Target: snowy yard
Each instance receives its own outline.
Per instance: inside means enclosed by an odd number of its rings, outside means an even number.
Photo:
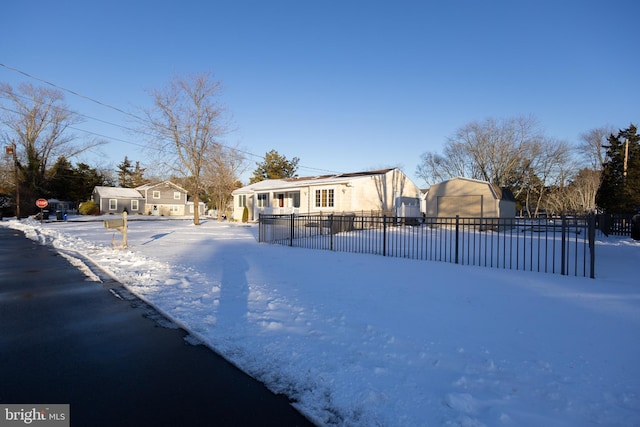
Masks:
[[[103,228],[103,222],[75,221],[42,224],[32,221],[2,221],[0,225],[23,230],[27,237],[54,246],[95,281],[99,275],[111,275],[212,348],[276,392],[288,395],[302,413],[319,425],[335,426],[640,426],[640,284],[637,271],[640,264],[640,243],[620,237],[598,238],[596,249],[596,279],[497,269],[367,255],[292,248],[257,243],[257,226],[207,221],[197,228],[188,220],[130,221],[128,249],[112,249],[112,240],[121,236]],[[83,265],[97,265],[103,271],[97,276]]]

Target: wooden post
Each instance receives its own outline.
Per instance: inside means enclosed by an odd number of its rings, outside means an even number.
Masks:
[[[20,188],[19,175],[17,155],[17,147],[13,139],[11,142],[10,150],[9,150],[13,157],[14,169],[15,191],[16,194],[15,199],[16,206],[15,213],[18,220],[20,219]]]
[[[123,236],[123,248],[127,248],[128,246],[127,233],[128,228],[127,221],[127,213],[126,211],[127,210],[123,211],[123,226],[121,232]]]
[[[122,248],[128,248],[127,233],[128,228],[127,223],[127,213],[125,210],[123,213],[122,219],[112,219],[104,221],[104,227],[107,229],[113,229],[117,230],[122,234],[123,238]]]

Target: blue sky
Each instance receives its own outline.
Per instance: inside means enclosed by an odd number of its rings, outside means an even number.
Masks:
[[[134,114],[151,103],[147,90],[165,87],[172,76],[209,71],[224,84],[221,99],[231,113],[236,130],[225,137],[228,144],[240,144],[250,155],[249,174],[263,155],[272,148],[288,158],[300,157],[299,175],[360,171],[373,168],[399,166],[419,185],[423,184],[414,174],[423,151],[439,151],[457,129],[473,121],[533,114],[548,136],[576,143],[581,133],[608,124],[620,129],[640,122],[640,79],[638,51],[640,37],[633,24],[639,15],[640,3],[634,0],[592,1],[355,1],[136,1],[10,1],[3,3],[0,27],[0,63]],[[125,156],[143,163],[146,155],[137,144],[144,143],[143,137],[90,118],[76,128],[107,136],[109,144],[85,156],[87,162],[117,165]],[[123,126],[131,126],[128,116],[65,92],[67,104],[79,113]],[[43,84],[8,68],[0,66],[0,81],[14,85],[24,81]],[[90,137],[76,130],[80,138]]]

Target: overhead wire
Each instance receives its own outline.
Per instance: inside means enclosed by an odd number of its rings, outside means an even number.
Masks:
[[[117,107],[110,104],[82,94],[78,92],[56,84],[47,80],[33,75],[17,68],[0,63],[0,67],[48,85],[54,88],[71,94],[94,103],[102,107],[110,109],[130,117],[141,122],[150,123],[148,120],[137,115]],[[135,146],[153,150],[153,148],[146,144],[135,143],[133,142],[100,134],[75,127],[70,126],[69,128],[86,133]],[[126,127],[118,124],[72,111],[67,109],[66,111],[71,112],[79,116],[94,120],[131,132],[136,132],[144,135],[151,136],[139,130]],[[256,154],[236,147],[232,147],[223,143],[218,143],[223,147],[247,156],[265,160],[265,156]],[[340,172],[319,168],[301,165],[297,165],[300,169],[333,174],[339,174]]]

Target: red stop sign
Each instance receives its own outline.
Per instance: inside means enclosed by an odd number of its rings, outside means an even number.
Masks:
[[[36,206],[41,209],[42,209],[48,206],[48,201],[45,199],[41,198],[36,200]]]

